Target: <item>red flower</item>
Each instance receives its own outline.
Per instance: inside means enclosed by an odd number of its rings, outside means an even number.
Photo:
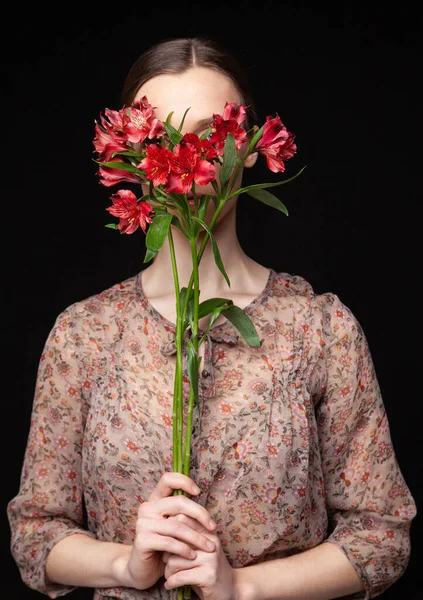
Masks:
[[[146,149],[146,157],[139,163],[138,168],[145,170],[147,178],[153,181],[153,185],[157,187],[160,184],[165,184],[170,170],[170,160],[172,156],[172,152],[167,147],[163,147],[157,144],[149,144]]]
[[[223,117],[226,120],[235,119],[240,126],[245,120],[246,112],[244,105],[239,105],[235,103],[226,103],[224,108]]]
[[[93,142],[96,152],[98,153],[100,162],[106,162],[110,161],[113,153],[116,152],[129,150],[125,135],[121,132],[114,130],[112,126],[107,121],[102,115],[101,117],[101,127],[96,121],[95,126],[95,137]]]
[[[174,148],[174,152],[170,159],[171,171],[168,178],[168,182],[166,190],[169,193],[174,193],[187,194],[191,189],[193,182],[199,185],[206,185],[214,179],[215,173],[215,166],[208,161],[200,158],[200,154],[194,144],[182,141]]]
[[[113,215],[119,217],[120,220],[118,228],[122,233],[132,234],[140,225],[145,234],[146,230],[146,223],[152,223],[152,218],[147,215],[154,209],[148,202],[137,202],[137,198],[132,191],[123,189],[111,196],[114,205],[105,209]]]
[[[119,111],[111,110],[106,108],[104,112],[108,120],[108,126],[112,129],[114,133],[126,138],[125,128],[129,120],[129,118],[125,113],[123,109]],[[104,117],[101,122],[105,122]]]
[[[269,169],[274,172],[283,172],[285,168],[284,160],[287,160],[295,154],[297,147],[294,141],[294,136],[288,131],[281,121],[277,114],[276,117],[267,116],[266,121],[263,127],[263,135],[256,145],[255,150],[266,156],[267,164]]]
[[[285,141],[277,148],[266,149],[261,151],[266,157],[268,168],[273,172],[285,172],[285,165],[283,161],[287,160],[293,157],[297,149],[297,147],[294,141],[294,137],[292,134],[288,134],[291,136]]]
[[[214,147],[219,156],[223,155],[224,147],[228,133],[232,133],[235,138],[235,145],[238,150],[246,140],[247,136],[245,129],[241,128],[240,126],[245,119],[246,110],[244,106],[233,103],[226,103],[224,110],[223,115],[215,114],[213,116],[213,133],[211,137],[210,142]]]
[[[121,169],[115,168],[104,167],[100,166],[98,172],[100,179],[99,183],[100,183],[104,186],[108,187],[124,182],[141,183],[140,178],[137,174],[127,171]],[[116,158],[111,161],[116,163],[123,162],[122,160]]]
[[[276,117],[266,116],[266,122],[263,127],[263,135],[256,145],[254,149],[268,149],[272,148],[274,149],[289,138],[289,133],[281,121],[280,117],[277,114]]]
[[[148,102],[145,95],[143,98],[133,103],[131,107],[123,109],[128,119],[124,128],[125,133],[129,142],[136,143],[142,143],[146,138],[151,139],[160,137],[164,135],[165,131],[163,124],[155,115],[154,108]]]
[[[212,145],[210,141],[206,139],[201,140],[198,135],[191,133],[187,133],[182,138],[181,142],[185,143],[189,143],[193,145],[201,157],[202,158],[212,159],[216,157],[217,153],[215,149]]]

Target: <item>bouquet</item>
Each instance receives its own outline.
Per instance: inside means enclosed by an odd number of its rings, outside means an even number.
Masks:
[[[245,128],[246,106],[226,103],[222,114],[214,114],[212,126],[199,136],[193,133],[181,133],[188,108],[177,128],[171,124],[172,112],[163,123],[156,117],[154,109],[145,97],[118,111],[106,109],[95,124],[94,147],[98,157],[100,183],[107,187],[128,182],[147,186],[148,193],[138,196],[130,189],[121,189],[111,196],[112,205],[105,210],[120,220],[105,226],[130,235],[140,227],[146,235],[146,252],[143,263],[149,262],[158,252],[167,238],[170,248],[176,299],[176,359],[173,404],[173,470],[189,476],[193,409],[198,403],[198,374],[201,360],[198,351],[214,322],[222,314],[235,326],[249,346],[260,347],[261,343],[254,325],[247,315],[229,299],[213,298],[199,303],[200,290],[198,265],[210,238],[215,264],[230,285],[213,232],[214,226],[226,202],[235,196],[245,194],[288,215],[285,205],[266,189],[286,183],[299,175],[305,167],[292,177],[275,183],[256,184],[234,189],[238,177],[248,156],[254,152],[264,155],[271,172],[285,172],[285,162],[295,154],[297,148],[293,136],[282,123],[279,116],[268,116],[262,127]],[[187,287],[180,290],[171,225],[177,227],[187,239],[192,249],[192,273]],[[183,445],[182,340],[188,327],[192,333],[186,344],[186,360],[190,391],[187,410],[185,441]],[[206,333],[198,340],[198,321],[207,315],[211,315]],[[211,183],[214,195],[196,195],[196,184],[201,187]],[[191,597],[191,585],[177,589],[177,599]],[[209,226],[204,220],[210,200],[214,204],[215,210]],[[197,239],[201,230],[205,230],[204,239],[197,254]],[[177,215],[168,213],[169,207],[176,211]],[[174,495],[185,493],[181,490],[175,490]]]

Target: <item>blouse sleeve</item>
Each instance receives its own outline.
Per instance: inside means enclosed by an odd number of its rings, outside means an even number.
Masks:
[[[82,533],[94,538],[96,534],[85,529],[81,472],[82,443],[87,405],[84,399],[80,365],[77,360],[75,339],[78,339],[71,306],[58,316],[45,344],[41,357],[38,370],[27,444],[25,452],[18,494],[7,504],[7,513],[11,530],[11,552],[18,566],[22,579],[27,586],[52,598],[62,596],[77,588],[51,582],[47,578],[45,568],[47,557],[53,546],[64,537],[77,533]]]
[[[368,343],[360,324],[348,307],[344,305],[336,294],[329,293],[320,295],[323,299],[323,356],[325,377],[320,380],[321,387],[317,391],[316,415],[323,469],[324,487],[331,533],[325,541],[335,544],[345,553],[364,585],[364,591],[347,597],[369,599],[379,595],[389,587],[405,572],[410,556],[410,524],[416,513],[416,505],[400,471],[391,440],[388,420]]]

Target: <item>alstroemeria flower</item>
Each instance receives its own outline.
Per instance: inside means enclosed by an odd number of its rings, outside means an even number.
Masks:
[[[211,159],[217,157],[217,152],[208,139],[201,140],[197,134],[191,133],[186,133],[182,138],[181,142],[185,143],[189,143],[193,145],[196,149],[200,156],[203,158]]]
[[[254,149],[266,156],[268,168],[273,172],[281,172],[285,171],[285,166],[283,161],[289,159],[295,154],[297,147],[294,141],[294,137],[286,128],[281,121],[280,117],[277,114],[276,117],[266,116],[266,122],[263,127],[263,135],[256,145]]]
[[[100,179],[99,183],[104,186],[109,187],[124,182],[128,182],[140,184],[141,182],[140,176],[135,173],[130,172],[122,169],[104,167],[100,166],[98,172]],[[125,162],[120,159],[116,158],[111,161],[116,163]]]
[[[285,172],[285,166],[284,161],[293,157],[297,149],[297,147],[294,141],[294,135],[289,134],[290,137],[277,147],[266,149],[262,149],[261,151],[266,157],[268,168],[273,172]]]
[[[138,168],[145,170],[147,179],[152,180],[154,186],[156,187],[160,184],[165,184],[170,170],[170,160],[172,156],[172,152],[166,147],[155,144],[149,144],[146,149],[146,157],[139,163]]]
[[[223,119],[227,120],[234,119],[237,121],[238,125],[242,125],[244,123],[246,116],[246,110],[245,106],[234,103],[227,103],[226,101],[223,114]]]
[[[215,173],[215,166],[207,160],[201,159],[195,145],[181,141],[174,149],[173,154],[170,159],[171,172],[168,177],[168,181],[166,189],[167,193],[174,193],[187,194],[191,189],[193,182],[199,185],[206,185],[214,179]]]
[[[228,134],[231,133],[234,135],[236,148],[240,149],[247,139],[247,132],[239,126],[244,122],[246,113],[244,106],[233,103],[226,103],[224,110],[223,115],[215,114],[213,116],[213,133],[210,139],[210,143],[215,147],[218,156],[222,156],[224,152],[224,146]]]
[[[103,116],[101,116],[101,127],[96,120],[95,125],[95,137],[93,141],[95,149],[99,156],[98,157],[99,161],[104,162],[108,162],[111,160],[113,152],[119,152],[128,150],[128,146],[125,135],[113,129]]]
[[[270,148],[275,149],[282,143],[287,140],[290,135],[283,123],[282,123],[280,118],[276,113],[276,117],[268,116],[266,118],[266,122],[263,127],[263,135],[254,148],[257,150]]]
[[[124,130],[127,136],[128,141],[135,143],[142,143],[146,138],[150,139],[162,137],[165,132],[163,124],[155,115],[154,108],[148,103],[146,95],[142,99],[134,102],[130,108],[123,109],[129,120],[125,125]]]
[[[119,223],[118,228],[122,233],[131,234],[140,226],[146,234],[146,223],[152,223],[153,219],[147,215],[154,209],[148,202],[137,202],[137,198],[132,191],[123,189],[111,196],[114,205],[105,209],[114,216],[119,217]]]

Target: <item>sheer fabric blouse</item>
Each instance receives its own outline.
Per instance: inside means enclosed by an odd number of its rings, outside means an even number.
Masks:
[[[410,525],[417,508],[397,463],[380,389],[365,334],[351,310],[333,293],[315,294],[310,283],[300,276],[269,270],[268,282],[259,296],[244,309],[254,323],[263,347],[251,348],[228,320],[212,327],[204,343],[204,356],[199,371],[199,407],[194,414],[191,476],[203,491],[194,499],[206,507],[218,525],[217,532],[231,567],[240,568],[304,551],[325,541],[338,545],[362,580],[365,590],[349,597],[370,599],[380,594],[402,575],[410,558]],[[145,296],[139,274],[66,308],[57,318],[45,344],[40,361],[19,491],[6,507],[11,529],[11,550],[25,585],[54,599],[76,588],[48,581],[44,566],[50,549],[65,536],[80,532],[100,540],[133,544],[138,505],[146,500],[164,472],[172,470],[172,405],[176,350],[174,339],[175,325],[160,315]],[[93,589],[94,599],[119,598],[125,600],[170,599],[175,592],[164,589],[164,577],[146,591],[120,587]],[[184,341],[185,405],[189,394]]]

